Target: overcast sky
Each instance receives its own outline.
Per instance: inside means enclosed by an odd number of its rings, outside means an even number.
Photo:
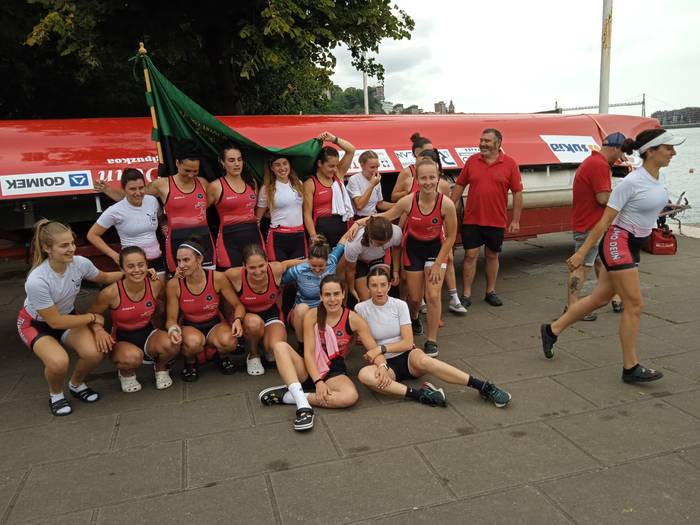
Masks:
[[[595,105],[598,101],[602,0],[503,0],[491,2],[394,0],[416,21],[411,40],[381,42],[379,59],[385,67],[385,97],[394,103],[417,104],[426,111],[433,111],[434,102],[453,99],[457,112],[528,112],[552,109],[556,100],[563,107]],[[613,0],[613,14],[610,103],[640,100],[646,92],[648,116],[655,110],[700,106],[700,0]],[[351,67],[348,50],[339,48],[335,52],[338,62],[333,81],[343,87],[362,87],[362,76]],[[640,115],[641,107],[610,108],[615,113]]]

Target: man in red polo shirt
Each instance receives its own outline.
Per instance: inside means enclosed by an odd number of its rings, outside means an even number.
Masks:
[[[462,242],[465,252],[463,264],[463,294],[460,299],[466,309],[471,305],[471,288],[475,276],[477,261],[481,246],[485,245],[486,302],[493,306],[502,306],[502,302],[495,292],[499,264],[498,255],[501,250],[506,226],[509,233],[518,232],[523,203],[522,194],[523,188],[520,171],[515,160],[501,152],[502,134],[497,129],[487,128],[482,133],[479,146],[481,152],[468,158],[451,193],[451,198],[455,203],[462,197],[465,187],[469,186],[461,233]],[[513,215],[509,225],[507,216],[508,190],[513,193]]]
[[[607,136],[603,141],[600,151],[593,151],[590,156],[585,159],[576,171],[573,186],[572,226],[575,250],[582,246],[591,231],[602,216],[612,189],[611,180],[611,165],[616,161],[623,158],[622,147],[626,139],[622,133],[616,132]],[[567,291],[568,295],[567,308],[575,303],[591,267],[595,267],[596,277],[600,270],[601,262],[598,256],[598,248],[597,244],[586,254],[583,265],[573,271],[569,271]],[[620,297],[616,296],[613,300],[613,306],[616,311],[622,305]],[[583,321],[595,321],[598,317],[592,313],[584,316]]]

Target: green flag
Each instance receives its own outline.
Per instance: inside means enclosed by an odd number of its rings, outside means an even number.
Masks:
[[[159,72],[145,53],[140,53],[133,58],[148,71],[152,92],[145,91],[148,105],[155,110],[157,126],[152,132],[152,139],[161,143],[163,153],[159,170],[159,176],[171,175],[176,172],[173,154],[173,142],[184,139],[195,140],[205,156],[212,160],[209,169],[218,174],[215,161],[223,144],[232,142],[240,148],[243,154],[246,168],[261,182],[264,174],[264,164],[272,155],[279,155],[288,158],[297,174],[304,180],[313,170],[315,159],[321,148],[320,141],[313,139],[297,145],[281,148],[261,146],[230,128],[208,112],[171,83],[168,79]],[[205,174],[208,178],[212,178],[213,174]]]

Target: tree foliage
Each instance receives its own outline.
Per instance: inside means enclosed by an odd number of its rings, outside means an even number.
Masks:
[[[381,38],[409,39],[414,20],[387,0],[252,0],[230,2],[169,0],[119,2],[103,0],[6,0],[0,4],[0,14],[4,20],[12,20],[0,36],[0,74],[11,80],[0,88],[0,108],[5,117],[22,118],[41,117],[142,115],[144,110],[142,89],[136,85],[128,58],[134,55],[139,41],[143,41],[160,70],[201,105],[215,114],[324,112],[329,103],[326,94],[334,89],[329,79],[336,62],[331,50],[341,42],[349,47],[355,67],[381,79],[384,68],[373,59],[363,58],[366,52],[377,52]]]

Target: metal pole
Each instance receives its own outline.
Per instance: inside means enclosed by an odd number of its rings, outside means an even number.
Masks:
[[[603,18],[602,23],[601,46],[600,78],[599,95],[599,114],[608,114],[609,94],[610,68],[611,46],[612,20],[612,0],[603,0]]]
[[[368,78],[367,73],[363,70],[363,84],[364,106],[364,114],[369,115],[368,87]],[[363,52],[363,59],[366,59],[366,54]]]

